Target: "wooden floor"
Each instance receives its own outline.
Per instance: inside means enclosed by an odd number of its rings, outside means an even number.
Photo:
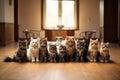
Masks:
[[[67,63],[29,63],[19,63],[11,62],[7,63],[3,62],[3,59],[7,56],[13,57],[12,56],[16,50],[17,49],[17,45],[15,44],[11,44],[11,45],[4,47],[0,47],[0,80],[120,80],[120,46],[119,48],[116,44],[112,44],[110,47],[111,61],[111,63],[71,63],[73,62]]]

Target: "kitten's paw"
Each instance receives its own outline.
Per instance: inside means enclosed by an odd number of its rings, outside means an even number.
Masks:
[[[105,60],[106,64],[108,61],[109,60]]]
[[[32,60],[32,62],[35,62],[35,60]]]
[[[53,60],[50,60],[50,62],[53,62]]]
[[[79,58],[76,58],[76,62],[80,61],[79,60]]]
[[[96,58],[95,60],[94,58],[94,62],[97,62]]]
[[[44,61],[45,62],[47,62],[46,58]]]
[[[39,60],[36,60],[36,62],[39,62]]]
[[[62,61],[63,62],[65,62],[64,58]]]
[[[104,61],[105,60],[101,60],[99,61],[103,63]]]
[[[91,62],[93,62],[92,58],[90,61]]]
[[[56,62],[56,60],[53,61]]]

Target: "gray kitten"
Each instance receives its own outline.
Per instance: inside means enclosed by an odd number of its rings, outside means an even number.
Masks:
[[[66,50],[66,46],[60,45],[59,48],[59,62],[65,62],[66,60],[67,54]]]
[[[40,42],[39,55],[40,61],[42,62],[44,62],[42,61],[47,62],[48,55],[47,44],[47,38],[43,38],[39,40],[41,41]]]
[[[57,54],[57,49],[56,45],[51,45],[53,44],[49,45],[49,52],[50,62],[56,62]]]
[[[18,49],[13,58],[13,61],[22,62],[26,62],[27,60],[27,50],[26,49],[27,43],[24,39],[24,41],[19,40],[19,45]]]

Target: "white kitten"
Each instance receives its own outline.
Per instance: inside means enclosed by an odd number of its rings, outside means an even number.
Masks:
[[[29,61],[36,62],[34,61],[39,62],[39,49],[40,45],[39,42],[39,38],[35,39],[34,40],[31,36],[31,39],[29,47],[27,51],[27,57]]]

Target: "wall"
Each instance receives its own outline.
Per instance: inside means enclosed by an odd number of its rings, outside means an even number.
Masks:
[[[105,27],[103,26],[104,24],[104,0],[100,0],[100,27]]]
[[[0,0],[0,22],[4,22],[4,0]]]
[[[11,0],[12,1],[10,6],[9,1],[9,0],[4,0],[5,10],[5,22],[8,23],[14,23],[14,0]]]
[[[5,45],[10,44],[8,43],[14,42],[14,0],[11,0],[12,1],[10,6],[9,1],[9,0],[0,0],[0,46],[3,45],[1,46]]]
[[[79,21],[80,25],[79,28],[80,30],[75,32],[75,36],[78,37],[79,37],[79,33],[83,31],[90,30],[97,30],[97,34],[98,32],[97,36],[99,36],[99,31],[100,21],[100,17],[99,19],[100,15],[99,7],[100,1],[98,0],[80,0],[79,12],[80,14]]]
[[[14,23],[14,2],[15,1],[11,0],[12,2],[11,3],[13,4],[9,5],[9,0],[0,0],[0,22],[9,23]]]
[[[40,21],[41,23],[40,16],[40,3],[41,5],[40,1],[42,0],[19,0],[18,3],[19,3],[18,5],[18,9],[19,13],[18,11],[19,17],[18,16],[19,21],[18,19],[19,27],[20,31],[19,32],[20,37],[23,37],[24,36],[22,32],[23,30],[28,29],[36,29],[40,30],[41,28],[39,27],[41,27],[40,23],[41,25]],[[79,20],[80,26],[80,30],[76,31],[75,32],[75,36],[78,37],[80,32],[87,30],[97,30],[98,35],[99,34],[100,18],[100,13],[99,9],[100,1],[98,0],[82,0],[78,1],[80,2],[80,15]],[[44,36],[44,31],[42,31],[41,35]]]
[[[22,31],[26,29],[31,30],[40,30],[41,28],[41,24],[40,26],[41,22],[40,24],[41,20],[40,20],[41,18],[40,14],[41,16],[40,9],[41,9],[40,6],[40,0],[18,0],[18,17],[19,31],[19,36],[21,37],[25,36],[24,35]]]

